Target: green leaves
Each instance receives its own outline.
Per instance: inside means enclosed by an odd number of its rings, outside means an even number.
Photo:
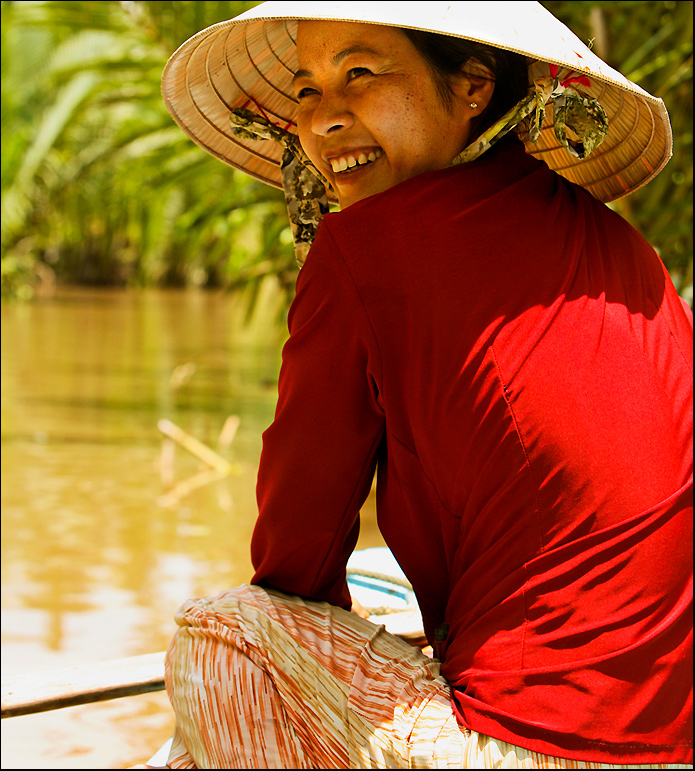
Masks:
[[[293,270],[291,245],[276,238],[287,223],[283,195],[229,169],[194,145],[170,119],[160,95],[160,77],[176,37],[193,35],[200,27],[237,14],[254,3],[104,2],[2,2],[3,104],[2,129],[2,293],[30,295],[32,285],[50,270],[62,281],[104,284],[228,284],[237,280],[239,271],[270,259],[276,270]],[[275,233],[275,243],[268,243],[266,236]],[[249,216],[234,216],[245,208]]]
[[[674,141],[673,157],[659,176],[643,188],[611,205],[646,237],[659,253],[670,273],[679,292],[692,306],[693,300],[692,186],[692,105],[693,3],[664,0],[656,2],[638,2],[622,0],[607,2],[550,1],[541,3],[570,27],[585,42],[594,41],[594,51],[612,66],[648,91],[664,100],[671,119]]]
[[[2,2],[2,133],[0,234],[3,294],[30,296],[34,286],[51,273],[65,282],[226,286],[276,272],[289,286],[296,272],[283,194],[227,167],[193,144],[170,119],[160,95],[160,77],[168,56],[188,37],[210,24],[236,16],[256,3],[201,0],[104,0],[84,2]],[[608,62],[667,103],[674,130],[674,156],[662,173],[645,188],[615,203],[613,207],[634,224],[659,251],[682,295],[692,303],[692,4],[688,2],[628,0],[581,3],[549,0],[543,3]]]

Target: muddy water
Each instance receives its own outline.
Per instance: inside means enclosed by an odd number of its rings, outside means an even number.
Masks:
[[[262,432],[273,417],[282,344],[285,338],[282,295],[271,280],[263,286],[253,306],[249,295],[190,292],[65,290],[31,304],[10,304],[2,306],[2,676],[163,651],[173,632],[172,613],[186,597],[210,595],[249,579],[251,568],[248,549],[255,516],[255,482]],[[2,721],[2,768],[122,768],[144,761],[172,732],[173,716],[163,692]],[[164,438],[157,426],[166,418],[234,464],[233,474],[213,481],[197,457]],[[360,547],[380,545],[371,498],[365,506]]]

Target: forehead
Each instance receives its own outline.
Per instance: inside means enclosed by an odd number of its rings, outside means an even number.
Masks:
[[[299,22],[297,36],[297,53],[300,67],[310,69],[312,64],[323,64],[340,63],[334,59],[347,52],[363,52],[384,56],[411,55],[414,48],[406,36],[398,28],[382,25],[349,22],[304,20]]]

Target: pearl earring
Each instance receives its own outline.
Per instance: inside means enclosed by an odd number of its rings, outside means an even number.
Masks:
[[[474,109],[476,109],[478,107],[477,103],[476,103],[472,102],[474,103],[469,103],[471,108]]]

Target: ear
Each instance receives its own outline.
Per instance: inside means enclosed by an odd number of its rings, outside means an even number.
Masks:
[[[453,92],[465,103],[475,103],[477,107],[475,112],[478,116],[488,105],[495,89],[495,79],[491,70],[476,59],[472,58],[463,64],[458,72],[450,76],[450,86]]]

